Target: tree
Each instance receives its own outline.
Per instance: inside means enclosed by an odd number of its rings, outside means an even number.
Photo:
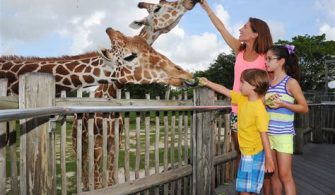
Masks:
[[[156,96],[160,96],[161,99],[164,99],[165,93],[165,92],[168,88],[168,85],[154,83],[152,84],[141,84],[143,85],[135,84],[128,84],[123,88],[122,89],[122,94],[126,91],[130,92],[130,95],[132,99],[143,99],[145,98],[145,94],[150,94],[150,98],[152,99],[156,97]]]
[[[331,59],[331,57],[335,55],[335,41],[326,41],[324,34],[317,36],[312,36],[306,35],[293,37],[291,42],[284,40],[280,40],[275,44],[291,44],[295,45],[297,54],[299,58],[299,67],[300,65],[302,75],[301,80],[302,89],[305,91],[311,90],[316,91],[320,91],[324,90],[325,82],[325,75],[324,64],[325,60]]]

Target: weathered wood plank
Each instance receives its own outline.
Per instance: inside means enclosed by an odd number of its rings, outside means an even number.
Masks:
[[[18,179],[18,171],[17,164],[16,143],[16,121],[10,121],[9,124],[9,141],[8,146],[9,144],[9,150],[10,154],[9,154],[11,170],[11,182],[12,194],[15,195],[19,194]]]
[[[168,141],[169,131],[168,116],[168,112],[164,112],[163,123],[164,121],[164,148],[163,159],[164,171],[167,171],[168,169]],[[164,187],[164,195],[167,195],[168,193],[168,184],[165,184]]]
[[[155,173],[158,174],[159,172],[159,151],[160,133],[160,112],[156,112],[155,115],[155,142],[154,146],[155,160]],[[159,195],[159,187],[155,188],[155,195]],[[160,96],[157,96],[156,99],[159,100],[160,98]]]
[[[108,153],[107,149],[108,135],[107,137],[108,131],[108,124],[107,126],[108,121],[107,120],[108,114],[104,113],[103,114],[103,126],[102,145],[102,183],[103,187],[106,187],[108,182],[108,175],[109,177],[107,170],[107,164],[108,159],[107,154]]]
[[[19,108],[18,97],[19,96],[10,96],[6,97],[4,96],[0,96],[0,109],[15,109]]]
[[[0,194],[5,194],[6,186],[6,147],[7,143],[6,139],[7,135],[7,122],[4,122],[0,123]],[[6,96],[7,94],[7,90],[8,80],[6,79],[0,79],[0,96]]]
[[[193,134],[195,142],[194,143],[196,146],[194,153],[196,154],[195,159],[193,159],[193,164],[196,168],[196,173],[192,174],[195,178],[196,182],[195,190],[196,188],[196,194],[202,195],[203,194],[213,194],[214,186],[212,182],[213,168],[213,135],[215,127],[214,112],[196,112],[195,133]],[[195,96],[195,104],[200,105],[207,106],[214,105],[214,97],[215,95],[213,91],[207,88],[200,88],[196,89]]]
[[[66,195],[67,193],[67,185],[66,166],[66,145],[66,128],[67,130],[66,115],[62,121],[61,127],[60,148],[60,154],[61,172],[61,191],[62,195]],[[61,97],[64,98],[66,98],[66,92],[64,91],[61,92]]]
[[[130,123],[129,112],[126,112],[124,115],[124,120],[125,142],[125,150],[124,160],[125,166],[124,164],[125,176],[125,180],[126,182],[130,181],[130,169],[129,165],[130,161],[129,161],[130,141],[129,135],[130,127]],[[130,93],[128,92],[125,93],[126,99],[130,99]]]
[[[54,181],[53,166],[54,162],[50,158],[50,152],[53,152],[54,147],[49,144],[50,139],[48,131],[49,129],[49,117],[39,117],[41,118],[25,119],[20,120],[21,127],[20,151],[21,149],[20,162],[20,194],[56,194],[56,186],[53,185]],[[54,106],[55,88],[55,81],[53,76],[45,73],[27,73],[19,77],[19,93],[20,109],[43,107],[49,107]]]
[[[120,121],[119,119],[120,113],[115,113],[114,126],[114,137],[115,149],[114,158],[113,167],[115,183],[119,183],[119,149],[120,144],[119,143],[120,138],[119,131],[120,125]]]
[[[138,111],[136,114],[136,153],[135,170],[135,179],[139,179],[140,160],[141,147],[140,146],[140,129],[141,119],[140,114]]]
[[[89,114],[88,125],[88,148],[86,152],[87,152],[88,158],[88,186],[89,190],[94,190],[94,173],[95,169],[94,162],[94,145],[95,147],[94,140],[94,114],[92,113]]]
[[[95,191],[82,193],[84,195],[102,195],[109,194],[118,195],[131,194],[142,191],[148,188],[150,188],[174,181],[181,178],[188,176],[192,174],[192,169],[191,165],[185,165],[187,166],[178,167],[178,168],[167,171],[160,174],[156,174],[146,177],[133,181],[120,184],[102,189],[96,190]]]

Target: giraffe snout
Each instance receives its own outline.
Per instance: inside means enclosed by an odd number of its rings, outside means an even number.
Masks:
[[[186,79],[183,81],[184,85],[188,86],[189,87],[193,87],[198,86],[199,82],[199,81],[198,77],[197,77],[190,79]]]

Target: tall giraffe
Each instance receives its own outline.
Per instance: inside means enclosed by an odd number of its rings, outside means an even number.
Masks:
[[[48,58],[5,56],[0,56],[0,78],[8,78],[8,92],[14,94],[18,94],[18,81],[19,75],[29,72],[44,72],[54,74],[56,82],[56,93],[59,94],[63,90],[71,91],[77,89],[81,86],[86,87],[103,83],[110,83],[114,85],[123,85],[127,83],[133,83],[137,84],[148,83],[164,83],[176,86],[182,85],[184,80],[191,80],[193,75],[176,65],[163,55],[157,52],[139,36],[131,37],[127,37],[109,27],[106,31],[112,43],[112,47],[99,52],[92,52],[75,56],[67,56],[55,58]],[[94,149],[95,163],[94,177],[95,181],[95,187],[98,188],[102,186],[100,168],[100,164],[102,152],[101,142],[102,128],[94,128],[95,142]],[[114,132],[111,127],[108,132],[109,172],[108,170],[109,179],[108,183],[113,185],[114,181],[113,171],[114,145]],[[87,167],[87,147],[83,147],[83,167]],[[87,172],[84,168],[82,173],[83,177],[84,186],[87,187]],[[74,147],[76,151],[76,125],[74,122],[73,135]],[[83,142],[87,141],[87,128],[83,128]],[[101,120],[95,120],[95,127],[101,127]],[[111,123],[115,121],[110,120]],[[113,124],[108,125],[113,126]]]
[[[186,11],[193,9],[197,1],[195,0],[181,0],[170,2],[164,0],[160,0],[159,4],[155,4],[143,2],[138,3],[138,7],[147,9],[149,15],[145,18],[139,21],[135,21],[129,26],[133,28],[139,28],[143,26],[139,34],[149,45],[152,45],[155,40],[162,34],[169,32],[172,28],[176,26]],[[111,84],[100,84],[94,94],[95,98],[116,98],[116,91],[124,86],[125,82],[115,82]],[[101,170],[99,166],[101,160],[102,150],[101,151],[102,146],[99,147],[96,143],[95,150],[95,187],[100,189],[102,181]],[[101,140],[96,140],[102,138],[102,124],[103,118],[102,113],[95,113],[94,120],[95,118],[94,134],[97,139],[95,140],[102,144]],[[108,131],[113,139],[108,140],[108,143],[114,147],[114,125],[115,117],[112,112],[107,118]],[[109,185],[114,184],[115,182],[113,167],[112,168],[114,157],[114,148],[110,149],[109,161],[110,165],[109,170]],[[87,132],[88,116],[86,113],[83,117],[83,148],[87,146]],[[87,172],[88,168],[84,167],[83,177],[84,183],[85,187],[87,184],[88,173]],[[123,122],[121,117],[119,117],[119,135],[121,135]],[[76,138],[76,119],[73,128],[73,137]],[[76,144],[75,138],[74,140],[73,144]],[[142,84],[149,82],[140,82]]]
[[[149,45],[152,45],[155,40],[162,34],[169,32],[171,29],[177,25],[183,15],[189,10],[193,9],[197,1],[195,0],[181,0],[170,2],[164,0],[160,0],[159,4],[155,4],[143,2],[138,3],[138,8],[144,8],[148,11],[149,15],[145,18],[141,20],[132,22],[129,27],[135,28],[139,28],[143,26],[139,34]],[[100,84],[95,91],[95,98],[116,98],[116,91],[124,86],[121,82],[116,82],[111,84]],[[102,132],[102,113],[96,113],[95,118],[95,132]],[[112,133],[114,132],[114,122],[115,118],[113,114],[110,114],[107,119],[108,123],[108,131]],[[109,167],[109,176],[110,180],[109,184],[113,184],[114,180],[113,167]],[[119,131],[121,136],[122,128],[122,118],[119,118],[119,125],[120,123]],[[111,151],[113,154],[109,155],[110,159],[110,163],[112,163],[114,158],[113,153],[115,151]],[[98,183],[101,183],[101,173],[99,177],[95,177],[96,181],[98,179]],[[84,119],[83,124],[87,124],[87,115]],[[99,157],[95,157],[95,161],[101,158],[100,154]],[[83,129],[87,127],[87,125],[83,125]],[[98,189],[101,185],[96,186]],[[114,141],[112,140],[114,147]],[[74,129],[76,127],[74,124]]]
[[[161,35],[167,33],[175,27],[178,23],[183,15],[188,11],[192,9],[199,0],[180,0],[172,2],[169,2],[165,0],[160,0],[158,4],[149,3],[145,2],[139,2],[138,5],[139,8],[144,8],[148,11],[149,15],[141,20],[135,21],[130,24],[130,27],[137,29],[143,26],[139,34],[149,45],[152,45],[157,38]],[[123,86],[119,84],[101,84],[95,91],[95,98],[103,98],[101,97],[109,98],[116,98],[116,90],[122,88]]]

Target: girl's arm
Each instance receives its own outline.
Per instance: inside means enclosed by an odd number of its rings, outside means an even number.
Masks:
[[[264,151],[265,153],[265,171],[266,173],[270,173],[274,172],[275,167],[274,164],[271,152],[270,145],[267,133],[265,132],[260,132],[262,142]]]
[[[217,29],[220,33],[228,45],[233,49],[235,54],[237,54],[241,43],[240,42],[240,41],[232,36],[225,27],[221,20],[216,16],[208,4],[207,0],[201,0],[200,3],[202,7],[207,13],[212,22]]]
[[[205,86],[212,89],[213,90],[224,95],[228,97],[231,97],[230,92],[231,91],[224,86],[210,81],[207,78],[201,77],[199,83],[200,81],[200,86]]]
[[[295,98],[296,102],[296,104],[290,104],[282,102],[282,107],[285,107],[297,113],[307,113],[308,111],[308,105],[305,98],[300,86],[297,80],[291,78],[288,82],[287,85],[287,89],[290,94]]]

